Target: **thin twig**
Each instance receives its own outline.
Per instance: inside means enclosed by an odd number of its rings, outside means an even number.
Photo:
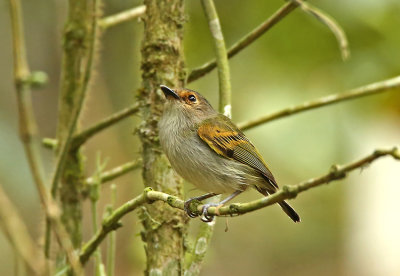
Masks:
[[[228,51],[228,58],[231,58],[251,44],[260,37],[272,27],[295,9],[298,5],[298,3],[294,1],[290,1],[286,3],[277,11],[274,14],[261,24],[230,47]],[[187,83],[189,83],[196,80],[210,72],[217,67],[217,60],[213,60],[201,66],[192,70],[188,76]]]
[[[216,9],[213,0],[202,0],[202,5],[208,20],[209,28],[211,32],[213,40],[217,63],[218,68],[219,90],[219,111],[229,117],[231,117],[231,90],[230,77],[229,66],[226,48],[224,39]]]
[[[95,176],[87,178],[85,182],[90,185],[94,183],[97,179],[102,183],[104,183],[113,180],[118,177],[138,168],[141,167],[142,163],[141,157],[137,159],[133,161],[131,161],[100,174],[99,176]]]
[[[20,119],[19,125],[21,138],[28,158],[28,162],[37,188],[42,205],[45,211],[46,216],[49,222],[47,232],[50,233],[50,224],[61,246],[66,253],[71,264],[72,268],[76,275],[82,275],[82,269],[74,253],[72,246],[68,246],[71,242],[60,220],[59,209],[48,192],[44,183],[42,159],[39,150],[38,142],[35,138],[36,134],[36,123],[33,111],[30,88],[31,84],[28,80],[30,79],[30,73],[27,62],[22,22],[20,2],[17,0],[10,0],[10,10],[12,27],[13,41],[14,67],[14,72],[17,94],[17,100]]]
[[[138,112],[139,110],[139,104],[135,104],[115,113],[90,127],[73,136],[73,140],[72,143],[73,147],[78,147],[85,143],[87,140],[100,132],[105,129],[130,116]]]
[[[104,29],[111,27],[124,22],[129,21],[141,16],[145,13],[146,9],[146,5],[142,5],[137,7],[121,12],[104,18],[99,21],[99,26]]]
[[[371,154],[354,162],[342,166],[336,165],[332,166],[330,171],[326,174],[319,177],[310,179],[299,184],[290,186],[285,186],[275,194],[253,201],[245,203],[233,203],[219,208],[213,207],[208,208],[208,214],[215,216],[234,216],[243,214],[257,210],[276,203],[286,199],[290,199],[295,197],[300,193],[323,184],[328,183],[345,178],[348,173],[357,169],[365,167],[381,157],[387,156],[391,156],[396,160],[400,160],[400,151],[397,147],[387,150],[376,150]],[[82,247],[80,259],[83,264],[88,260],[90,256],[96,249],[109,232],[115,230],[121,226],[119,220],[125,215],[146,203],[152,203],[156,201],[162,201],[174,208],[184,210],[184,201],[178,197],[161,192],[154,191],[148,186],[142,194],[124,204],[103,220],[102,229],[99,230],[94,237]],[[191,204],[191,211],[201,214],[204,205],[200,204]]]
[[[35,243],[30,236],[26,226],[18,213],[16,208],[8,198],[0,184],[0,226],[3,230],[17,254],[16,263],[18,260],[19,255],[35,275],[40,275],[49,274],[45,270],[45,261],[39,247]]]
[[[237,124],[240,129],[245,130],[249,129],[274,120],[282,118],[302,112],[309,110],[318,108],[348,100],[352,99],[376,94],[385,92],[395,88],[400,88],[400,76],[393,78],[359,87],[348,91],[343,93],[335,94],[327,96],[290,107],[281,110],[258,118]],[[397,90],[400,92],[400,89]]]
[[[336,38],[338,42],[339,47],[343,60],[347,60],[350,55],[350,51],[348,45],[348,41],[345,32],[334,18],[319,9],[315,7],[310,4],[300,0],[292,0],[298,3],[303,11],[313,16],[318,20],[327,26],[332,31]]]
[[[110,235],[108,240],[107,253],[107,276],[114,276],[115,270],[116,247],[116,233],[114,230]],[[107,214],[110,215],[115,207],[116,201],[117,192],[116,191],[116,186],[115,184],[111,184],[111,203],[106,210],[110,213]]]

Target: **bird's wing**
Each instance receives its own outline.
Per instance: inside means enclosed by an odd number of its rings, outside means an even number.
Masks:
[[[200,125],[198,129],[198,135],[208,146],[218,154],[226,158],[234,160],[249,166],[260,173],[276,188],[278,187],[274,178],[263,159],[257,150],[244,134],[232,123],[228,117],[222,115],[218,115],[218,118],[212,118],[204,120]]]

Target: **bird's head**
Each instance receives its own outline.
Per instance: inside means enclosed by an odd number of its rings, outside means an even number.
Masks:
[[[217,113],[210,104],[203,96],[196,92],[192,90],[183,88],[173,89],[163,85],[160,85],[161,89],[166,97],[166,103],[165,107],[164,112],[170,113],[181,114],[191,118],[194,121],[200,121],[205,119]]]

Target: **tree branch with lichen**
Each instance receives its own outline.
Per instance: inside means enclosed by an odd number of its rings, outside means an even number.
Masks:
[[[395,147],[391,149],[376,150],[372,153],[356,161],[343,165],[333,165],[327,174],[304,181],[296,185],[284,186],[277,193],[246,203],[233,203],[220,207],[208,207],[209,214],[215,216],[236,216],[255,211],[285,200],[295,198],[298,194],[315,187],[345,178],[349,172],[363,168],[378,159],[385,156],[391,156],[396,160],[400,161],[400,152],[399,148]],[[90,256],[105,238],[109,232],[117,229],[121,226],[120,221],[121,218],[146,203],[151,204],[157,201],[161,201],[166,203],[171,207],[184,210],[184,201],[178,197],[161,192],[155,191],[148,187],[142,194],[124,204],[103,220],[102,227],[93,238],[82,247],[80,259],[83,264],[88,260]],[[193,202],[190,207],[192,212],[196,212],[200,215],[204,206],[199,202]]]

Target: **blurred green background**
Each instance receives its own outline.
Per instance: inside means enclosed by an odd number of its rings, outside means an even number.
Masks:
[[[202,275],[400,275],[400,222],[399,218],[400,164],[386,157],[363,170],[354,172],[347,179],[308,191],[290,202],[303,218],[301,224],[294,224],[275,206],[239,217],[219,220],[205,262]],[[350,44],[351,58],[343,63],[334,37],[327,27],[298,9],[285,18],[251,46],[230,60],[232,79],[233,103],[233,121],[240,122],[305,101],[396,76],[400,74],[400,0],[336,1],[318,0],[310,2],[333,16],[346,31]],[[269,164],[280,185],[289,185],[326,173],[332,164],[342,164],[369,154],[375,148],[400,145],[400,94],[398,90],[338,104],[269,123],[246,132]],[[0,1],[0,8],[0,153],[0,183],[17,206],[34,237],[38,237],[43,228],[44,221],[18,134],[18,120],[12,73],[12,52],[10,24],[7,1]],[[139,19],[109,29],[102,34],[95,75],[86,104],[81,125],[87,126],[135,101],[136,90],[140,87],[140,46],[143,26]],[[47,87],[33,92],[34,106],[42,137],[55,137],[61,53],[61,36],[67,12],[67,1],[22,1],[28,56],[31,69],[44,71],[50,76]],[[103,159],[108,159],[108,169],[140,156],[140,148],[137,137],[133,134],[140,118],[136,116],[108,129],[89,141],[85,148],[87,176],[94,172],[96,155],[100,152]],[[215,0],[224,34],[228,46],[262,22],[282,5],[283,1],[241,0]],[[186,1],[187,20],[184,39],[186,66],[190,68],[200,65],[214,56],[208,27],[199,0]],[[117,233],[117,275],[140,275],[144,268],[144,250],[139,235],[141,228],[135,213],[123,218],[124,226]],[[117,180],[119,205],[140,193],[143,188],[140,178],[140,171],[136,171]],[[206,96],[214,106],[218,106],[218,79],[215,71],[188,86]],[[0,275],[12,275],[14,267],[14,255],[5,237],[0,233]],[[104,1],[104,15],[109,15],[139,5],[141,1],[125,0]],[[84,223],[86,241],[91,235],[89,205],[86,201]],[[51,171],[53,159],[51,152],[43,148],[48,176]],[[110,185],[104,184],[101,199],[103,205],[110,201]],[[249,192],[239,197],[237,201],[246,201],[260,197],[256,192]],[[187,198],[200,193],[187,183]],[[196,219],[191,228],[191,234],[195,233],[199,223]],[[224,232],[226,222],[230,231]]]

